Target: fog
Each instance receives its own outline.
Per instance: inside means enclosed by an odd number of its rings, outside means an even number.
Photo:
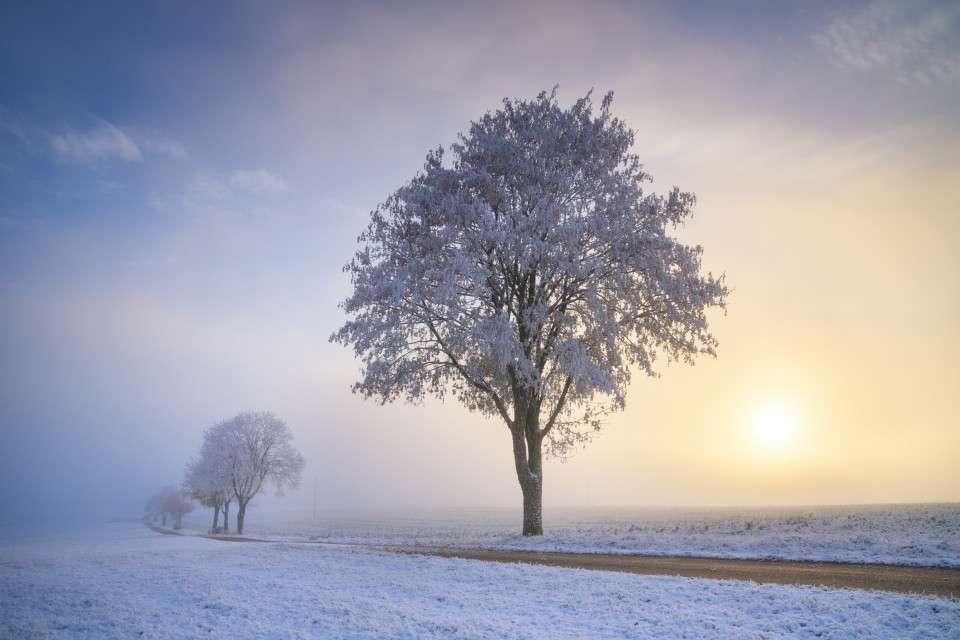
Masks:
[[[307,463],[300,490],[261,499],[259,509],[505,506],[521,509],[507,428],[449,402],[382,406],[350,394],[360,363],[327,338],[346,320],[337,304],[350,292],[343,271],[372,209],[420,168],[427,150],[447,144],[506,96],[529,98],[556,85],[563,107],[588,93],[615,92],[613,111],[637,131],[635,147],[661,194],[675,184],[698,195],[693,221],[678,232],[684,241],[704,245],[704,268],[729,277],[729,315],[712,317],[720,357],[689,367],[660,365],[661,378],[634,377],[625,413],[613,416],[597,440],[565,461],[547,461],[544,502],[550,506],[809,504],[960,501],[960,436],[954,403],[960,349],[953,334],[960,321],[960,256],[955,249],[960,139],[960,18],[953,3],[925,2],[909,13],[890,3],[767,5],[600,2],[452,5],[442,3],[250,4],[197,7],[189,3],[54,7],[39,3],[0,8],[0,454],[0,523],[137,516],[157,487],[181,482],[184,464],[199,448],[204,429],[243,410],[269,410],[286,420]],[[762,444],[749,430],[756,413],[773,404],[792,422],[791,439],[778,449]]]

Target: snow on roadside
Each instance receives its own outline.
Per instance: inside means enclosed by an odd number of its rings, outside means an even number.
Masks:
[[[306,545],[230,544],[200,538],[159,535],[138,523],[118,523],[101,526],[74,540],[0,542],[0,637],[289,638],[616,638],[682,637],[693,638],[762,637],[829,638],[960,638],[960,600],[926,596],[622,574],[320,548]]]
[[[545,535],[534,538],[520,537],[518,510],[479,509],[369,512],[321,514],[316,519],[309,513],[259,514],[254,510],[248,517],[246,533],[251,537],[353,544],[447,546],[477,548],[715,557],[741,559],[769,559],[874,563],[931,566],[960,567],[960,505],[956,504],[754,509],[630,509],[548,510],[545,516]],[[197,510],[184,524],[197,532],[209,527],[209,510]]]

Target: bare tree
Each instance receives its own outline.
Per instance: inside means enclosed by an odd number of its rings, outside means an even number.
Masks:
[[[604,98],[599,116],[594,118],[589,94],[567,111],[558,106],[554,92],[530,101],[504,99],[504,109],[484,115],[452,148],[453,162],[445,166],[443,147],[427,154],[425,169],[378,206],[360,240],[362,247],[344,269],[352,276],[353,292],[341,305],[351,318],[330,339],[352,348],[365,367],[353,391],[386,402],[401,398],[417,403],[427,395],[456,397],[469,409],[502,419],[511,434],[516,472],[523,498],[523,534],[542,534],[542,453],[561,455],[593,437],[606,413],[622,409],[633,370],[653,375],[656,355],[692,363],[697,354],[715,355],[716,342],[708,329],[706,309],[724,306],[728,291],[722,279],[701,273],[701,248],[685,246],[667,232],[690,216],[695,197],[674,187],[666,197],[644,193],[642,184],[650,179],[631,150],[635,134],[610,113],[612,92]]]
[[[229,420],[218,423],[207,432],[205,439],[211,440],[211,445],[225,461],[230,487],[238,505],[236,532],[242,535],[246,510],[251,500],[268,485],[276,486],[278,495],[282,495],[284,487],[299,487],[304,460],[292,444],[292,436],[285,422],[269,412],[247,412],[241,413]]]

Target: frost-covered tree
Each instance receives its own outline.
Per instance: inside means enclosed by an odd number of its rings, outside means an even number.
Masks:
[[[230,489],[237,502],[237,533],[242,535],[246,509],[252,499],[268,485],[276,487],[278,495],[282,494],[284,487],[299,487],[304,460],[292,444],[292,435],[285,422],[269,412],[251,412],[247,411],[211,427],[205,435],[205,439],[224,461]]]
[[[234,497],[230,469],[230,460],[216,445],[215,438],[211,438],[211,429],[205,432],[199,455],[188,462],[185,469],[183,486],[190,496],[203,506],[214,510],[212,532],[219,531],[219,515],[223,512],[223,531],[228,530],[229,507]]]
[[[453,161],[445,164],[443,147],[428,153],[424,169],[374,210],[370,224],[360,237],[361,248],[344,269],[352,276],[353,292],[341,305],[351,318],[330,339],[351,347],[363,363],[362,376],[352,390],[385,403],[400,398],[416,403],[429,394],[442,398],[450,393],[471,410],[503,419],[511,434],[515,467],[523,497],[523,534],[542,534],[543,453],[561,456],[592,437],[605,413],[623,408],[632,371],[654,375],[655,357],[692,362],[697,354],[715,354],[716,341],[708,329],[706,309],[724,306],[728,291],[721,277],[701,273],[701,247],[685,246],[668,233],[690,216],[695,197],[674,187],[665,197],[643,192],[649,178],[632,148],[635,133],[610,113],[612,93],[607,94],[596,117],[589,94],[566,111],[558,106],[555,91],[530,101],[504,99],[502,110],[486,114],[451,146]]]
[[[164,524],[168,513],[173,519],[173,523],[174,529],[180,529],[182,526],[182,516],[195,510],[195,505],[191,499],[181,491],[174,488],[176,490],[169,494],[164,504]]]
[[[178,488],[173,485],[168,485],[157,490],[145,504],[145,512],[148,517],[155,522],[160,519],[162,526],[166,526],[166,523],[169,512],[166,508],[167,503],[171,496],[179,492]]]

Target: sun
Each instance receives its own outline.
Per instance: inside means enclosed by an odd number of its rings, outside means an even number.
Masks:
[[[769,407],[758,411],[754,418],[753,425],[754,434],[762,443],[768,446],[782,446],[788,442],[793,432],[794,427],[792,418],[787,412],[780,408],[774,407]]]

